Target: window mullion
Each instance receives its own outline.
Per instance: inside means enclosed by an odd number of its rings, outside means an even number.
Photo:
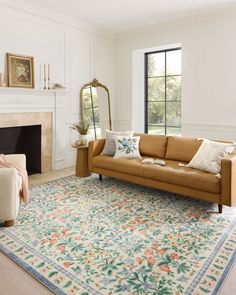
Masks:
[[[144,72],[145,78],[145,100],[144,104],[145,110],[145,128],[144,132],[147,133],[148,133],[148,55],[146,52],[145,57],[145,74]]]
[[[181,129],[181,122],[179,126],[172,125],[179,122],[174,120],[176,119],[171,117],[169,122],[170,126],[169,127],[167,123],[168,113],[168,109],[171,116],[176,115],[173,113],[177,107],[178,108],[181,103],[181,95],[173,100],[172,99],[172,92],[168,92],[169,96],[167,95],[168,88],[175,82],[168,78],[175,77],[182,77],[182,73],[178,74],[167,74],[167,57],[168,52],[177,50],[181,50],[181,48],[175,48],[159,51],[145,53],[145,67],[144,71],[145,79],[145,87],[144,94],[145,98],[144,103],[145,111],[144,109],[145,121],[145,133],[157,133],[163,133],[167,135],[168,132],[173,132],[168,128],[172,128]],[[162,64],[164,67],[164,75],[160,76],[157,75],[149,69],[152,69],[153,60],[151,60],[153,54],[163,52],[164,64]],[[153,97],[153,92],[155,96],[155,91],[159,92],[155,89],[156,86],[161,92],[163,97],[161,101],[158,95],[158,99],[156,101],[154,95]],[[153,119],[153,115],[157,110],[153,112],[153,107],[158,108],[157,120]],[[160,129],[152,128],[155,126],[160,126]],[[150,94],[149,91],[149,87],[154,87],[154,88],[150,88]],[[168,102],[168,96],[171,100]],[[170,83],[167,86],[167,81]],[[164,115],[164,118],[159,116]],[[162,81],[157,78],[163,79]],[[156,106],[157,103],[160,106]],[[150,80],[150,86],[149,83],[149,78]],[[151,80],[154,78],[156,80]],[[151,95],[149,98],[149,94]],[[174,106],[171,104],[175,104]]]

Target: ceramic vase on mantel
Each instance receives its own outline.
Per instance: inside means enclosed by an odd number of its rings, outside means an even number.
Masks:
[[[84,135],[81,135],[80,133],[80,141],[81,145],[85,146],[88,145],[88,134]]]

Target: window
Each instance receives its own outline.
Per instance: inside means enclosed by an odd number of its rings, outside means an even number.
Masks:
[[[156,134],[180,135],[181,131],[181,48],[171,49],[147,53],[145,55],[145,133]]]

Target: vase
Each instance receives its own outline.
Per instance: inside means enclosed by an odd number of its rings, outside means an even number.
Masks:
[[[87,134],[85,135],[80,135],[80,139],[81,145],[85,145],[85,147],[88,143],[88,135]]]
[[[76,140],[74,144],[77,146],[81,145],[81,140],[79,139],[80,140]]]

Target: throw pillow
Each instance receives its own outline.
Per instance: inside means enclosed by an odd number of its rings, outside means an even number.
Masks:
[[[115,139],[116,147],[116,151],[114,157],[114,159],[121,158],[141,158],[141,156],[139,150],[139,146],[140,136],[134,137],[116,136]]]
[[[114,156],[116,149],[115,140],[115,136],[127,136],[132,137],[134,132],[132,131],[118,132],[106,130],[106,141],[103,149],[101,153],[101,155],[110,155]]]
[[[221,159],[225,157],[228,154],[234,151],[235,147],[235,145],[234,144],[222,143],[212,141],[205,139],[204,139],[196,154],[187,166],[187,167],[199,169],[205,171],[212,173],[217,174],[221,172]]]

